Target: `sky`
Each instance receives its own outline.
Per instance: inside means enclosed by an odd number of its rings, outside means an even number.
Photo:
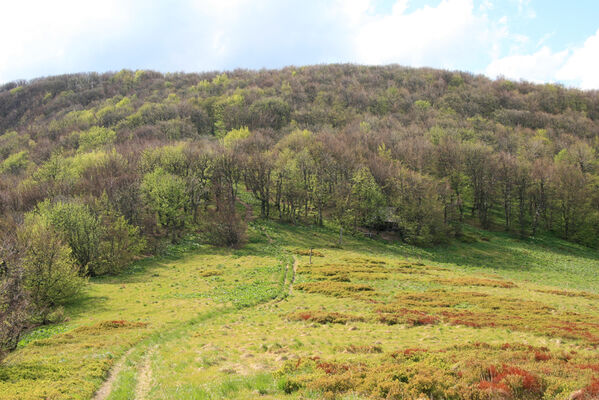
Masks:
[[[385,0],[52,0],[2,0],[0,4],[0,83],[66,73],[149,69],[165,72],[198,72],[241,68],[254,69],[332,63],[353,63],[371,65],[397,64],[414,67],[428,67],[467,71],[495,78],[501,76],[509,79],[556,83],[584,89],[599,89],[599,0]]]

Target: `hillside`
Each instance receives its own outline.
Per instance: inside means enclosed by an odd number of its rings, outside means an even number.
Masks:
[[[0,399],[184,399],[271,398],[590,399],[599,397],[599,280],[599,92],[490,79],[461,72],[388,66],[322,65],[275,70],[164,74],[139,70],[50,77],[0,86]]]
[[[249,243],[243,250],[221,250],[188,242],[171,248],[166,256],[135,263],[126,275],[91,280],[84,299],[66,309],[69,321],[29,333],[1,367],[0,398],[88,399],[99,388],[111,367],[116,373],[98,398],[120,399],[337,398],[414,398],[424,394],[432,398],[566,398],[580,389],[580,399],[596,394],[597,352],[599,333],[598,284],[596,278],[597,254],[559,240],[549,239],[523,243],[498,233],[473,243],[426,249],[364,238],[347,238],[340,249],[336,232],[325,229],[308,229],[274,223],[251,222]],[[305,250],[314,247],[311,265]],[[485,265],[482,255],[494,259]],[[480,238],[481,230],[470,233]]]
[[[393,228],[403,241],[422,244],[443,242],[458,234],[464,221],[528,236],[549,232],[596,248],[599,201],[597,151],[599,144],[599,94],[555,86],[486,79],[466,73],[427,69],[330,65],[272,70],[193,74],[164,74],[148,71],[121,71],[117,73],[67,75],[7,84],[0,88],[0,213],[15,220],[45,199],[77,200],[89,204],[106,193],[109,208],[140,228],[145,239],[178,236],[203,219],[200,211],[233,198],[240,183],[262,202],[261,215],[294,222],[299,219],[322,223],[323,216],[348,227]],[[185,195],[174,207],[194,216],[180,225],[169,220],[168,212],[156,209],[142,182],[155,186],[173,176]],[[161,221],[148,221],[158,212]]]

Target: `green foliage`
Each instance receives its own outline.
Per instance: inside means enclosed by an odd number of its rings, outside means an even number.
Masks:
[[[19,150],[22,146],[26,145],[29,139],[29,135],[20,134],[15,131],[10,131],[0,135],[0,157],[4,159],[8,158],[10,156]]]
[[[10,173],[14,174],[18,173],[26,168],[28,164],[28,151],[22,151],[17,153],[14,153],[7,157],[0,165],[0,173]]]
[[[253,103],[249,108],[249,112],[252,117],[252,128],[271,128],[277,130],[288,124],[291,112],[289,105],[283,100],[279,98],[265,98]]]
[[[234,148],[235,143],[241,140],[248,138],[251,134],[248,127],[240,127],[242,128],[230,130],[222,139],[223,146],[228,149]]]
[[[107,74],[80,74],[34,80],[0,93],[0,172],[4,172],[2,216],[20,216],[45,199],[68,201],[75,197],[90,206],[106,191],[110,203],[149,240],[166,236],[178,237],[187,227],[203,231],[208,243],[243,243],[244,219],[252,221],[253,194],[262,217],[323,226],[330,220],[354,229],[385,230],[398,240],[425,245],[451,241],[467,225],[479,225],[486,229],[502,229],[522,237],[550,233],[590,246],[597,246],[599,112],[594,94],[564,87],[489,80],[466,73],[424,69],[330,65],[268,71],[192,74],[124,70]],[[141,206],[144,176],[158,169],[181,179],[188,200],[182,200],[186,227],[161,223],[155,207]],[[228,219],[211,211],[240,208],[240,197],[248,209]]]
[[[124,217],[111,208],[105,195],[95,205],[101,230],[98,251],[98,259],[94,264],[94,272],[96,275],[107,274],[117,274],[123,271],[145,248],[145,240],[141,237],[139,228],[129,223]]]
[[[240,93],[236,93],[231,96],[225,97],[218,100],[213,105],[212,110],[214,117],[214,135],[220,138],[224,137],[229,130],[241,128],[242,124],[245,119],[243,107],[244,99],[243,95]]]
[[[385,205],[385,199],[377,183],[368,168],[363,167],[357,170],[352,177],[351,192],[346,211],[348,219],[349,225],[354,227],[361,226],[371,226],[380,221],[382,214],[382,209]]]
[[[24,287],[29,294],[36,315],[44,322],[54,307],[72,301],[81,291],[85,283],[84,279],[79,276],[79,269],[68,245],[64,244],[60,236],[48,222],[38,215],[29,215],[24,225],[19,231],[19,241],[23,251],[23,277]]]
[[[28,218],[38,218],[45,223],[52,226],[63,238],[70,248],[73,256],[79,266],[79,271],[82,276],[88,274],[92,276],[117,273],[123,270],[144,248],[144,242],[140,237],[138,228],[128,223],[123,216],[112,209],[104,196],[96,205],[96,211],[79,202],[59,202],[51,203],[47,201],[39,204],[34,212],[29,214]]]
[[[79,146],[79,151],[84,152],[96,149],[99,147],[113,143],[116,137],[116,133],[111,129],[95,126],[86,131],[80,132],[78,136]]]
[[[145,206],[150,214],[154,219],[156,228],[160,230],[164,228],[170,235],[172,240],[176,240],[186,227],[188,218],[189,197],[187,196],[185,182],[180,178],[159,167],[153,171],[144,175],[141,185],[141,191]]]
[[[84,275],[88,274],[95,275],[98,273],[98,265],[100,257],[99,248],[101,233],[100,223],[96,217],[86,205],[75,202],[68,203],[64,202],[59,202],[52,204],[48,200],[38,205],[37,209],[30,215],[30,218],[38,218],[46,224],[51,226],[64,237],[65,241],[70,247],[73,257],[79,266],[80,274]]]
[[[431,105],[429,101],[425,100],[418,100],[414,102],[414,104],[415,108],[420,111],[428,111],[431,107]]]
[[[171,145],[147,149],[142,154],[139,163],[140,168],[144,173],[151,172],[158,168],[160,168],[169,173],[182,176],[188,172],[188,161],[184,152],[185,144],[182,143]]]
[[[60,191],[71,187],[76,184],[80,177],[86,170],[103,165],[111,156],[116,154],[116,152],[108,153],[101,151],[93,151],[85,153],[79,153],[72,157],[66,157],[57,153],[52,154],[49,159],[38,168],[32,175],[33,180],[38,183],[42,183],[50,185]]]

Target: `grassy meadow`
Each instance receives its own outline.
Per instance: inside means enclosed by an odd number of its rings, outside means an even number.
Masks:
[[[0,369],[0,399],[274,399],[461,398],[590,399],[599,394],[599,279],[599,256],[588,249],[549,237],[521,241],[511,235],[467,229],[464,241],[430,249],[345,234],[341,247],[337,231],[327,228],[309,228],[256,220],[249,225],[249,243],[241,250],[224,250],[196,244],[192,238],[168,249],[165,255],[138,261],[124,275],[91,279],[83,299],[65,309],[66,321],[29,332]],[[311,265],[308,251],[314,249]]]

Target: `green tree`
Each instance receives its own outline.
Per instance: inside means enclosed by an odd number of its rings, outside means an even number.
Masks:
[[[72,251],[72,256],[76,261],[79,266],[81,275],[88,274],[92,276],[98,275],[102,269],[99,268],[100,252],[100,241],[102,234],[100,223],[97,218],[88,207],[84,204],[76,202],[61,202],[51,203],[47,201],[40,203],[34,213],[40,216],[42,220],[51,225],[55,231],[61,234]]]
[[[24,224],[19,230],[18,235],[23,257],[23,285],[29,295],[36,316],[44,323],[48,322],[48,317],[55,307],[72,301],[81,291],[85,284],[85,279],[78,275],[79,269],[72,255],[71,249],[62,240],[60,234],[55,231],[52,225],[38,215],[30,214],[26,219]]]
[[[96,203],[99,221],[101,229],[98,253],[99,257],[94,266],[96,275],[107,274],[116,274],[120,272],[130,264],[141,252],[145,246],[145,242],[140,235],[139,228],[128,223],[126,219],[112,208],[109,203],[105,193]]]
[[[382,212],[382,208],[385,204],[385,200],[380,188],[374,179],[369,169],[365,167],[360,167],[353,175],[351,181],[351,190],[349,199],[347,212],[351,225],[355,228],[358,226],[371,226],[381,219]]]
[[[152,172],[145,175],[141,185],[141,192],[144,203],[148,210],[155,218],[156,227],[160,230],[164,228],[174,242],[177,240],[186,227],[187,215],[187,211],[189,207],[189,197],[186,190],[185,181],[181,178],[164,171],[162,168],[157,168]]]
[[[116,138],[116,134],[115,131],[107,128],[96,126],[94,126],[86,131],[80,132],[78,140],[79,144],[79,151],[84,152],[90,151],[95,149],[101,146],[113,143]]]
[[[17,153],[14,153],[7,157],[0,165],[0,173],[10,173],[15,174],[25,169],[29,163],[28,158],[28,151],[22,151]]]

